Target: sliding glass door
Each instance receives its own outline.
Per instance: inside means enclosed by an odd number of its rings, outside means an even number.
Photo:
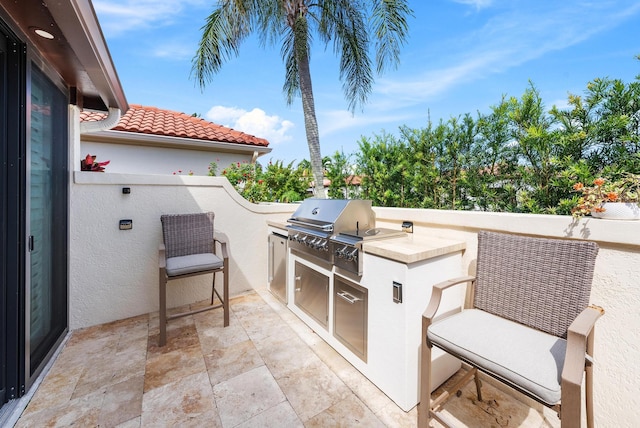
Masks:
[[[31,99],[29,149],[29,221],[28,249],[29,253],[29,273],[27,331],[29,363],[29,377],[34,376],[62,336],[67,327],[67,202],[68,174],[67,97],[39,70],[32,65],[31,72]]]
[[[57,85],[35,63],[42,64],[41,60],[30,61],[27,46],[0,19],[0,407],[25,393],[64,337],[68,327],[67,304],[68,179],[69,175],[68,92],[64,85]]]

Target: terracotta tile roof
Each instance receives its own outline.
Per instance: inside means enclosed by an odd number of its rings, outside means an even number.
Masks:
[[[250,145],[262,146],[266,147],[270,144],[266,139],[260,138],[189,115],[159,108],[130,104],[130,109],[121,118],[116,126],[111,130],[176,137]],[[80,120],[84,122],[101,120],[106,117],[106,113],[87,111],[81,111]]]

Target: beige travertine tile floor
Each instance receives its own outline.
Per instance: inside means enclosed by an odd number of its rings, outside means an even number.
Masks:
[[[169,322],[167,347],[157,348],[158,317],[155,313],[74,331],[17,423],[17,427],[69,426],[92,427],[340,427],[416,427],[416,409],[404,412],[264,289],[231,299],[231,326],[223,328],[221,310],[214,310]],[[476,402],[473,383],[444,407],[447,413],[468,427],[534,427],[559,426],[556,416],[530,403],[526,404],[485,383],[483,388],[484,402]]]

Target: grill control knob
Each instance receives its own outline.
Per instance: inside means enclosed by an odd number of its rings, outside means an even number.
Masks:
[[[352,261],[357,260],[358,251],[357,249],[353,249],[352,251],[346,254],[346,257],[348,261]]]

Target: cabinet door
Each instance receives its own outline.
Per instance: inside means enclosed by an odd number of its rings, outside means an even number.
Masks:
[[[350,283],[338,276],[334,276],[334,336],[344,345],[365,362],[367,362],[367,290],[354,284]]]
[[[295,294],[294,301],[295,305],[301,309],[321,325],[326,328],[328,327],[329,279],[328,277],[307,266],[296,261],[295,264]]]
[[[269,237],[269,291],[286,304],[287,302],[286,284],[287,256],[287,238],[276,234],[271,234]]]

